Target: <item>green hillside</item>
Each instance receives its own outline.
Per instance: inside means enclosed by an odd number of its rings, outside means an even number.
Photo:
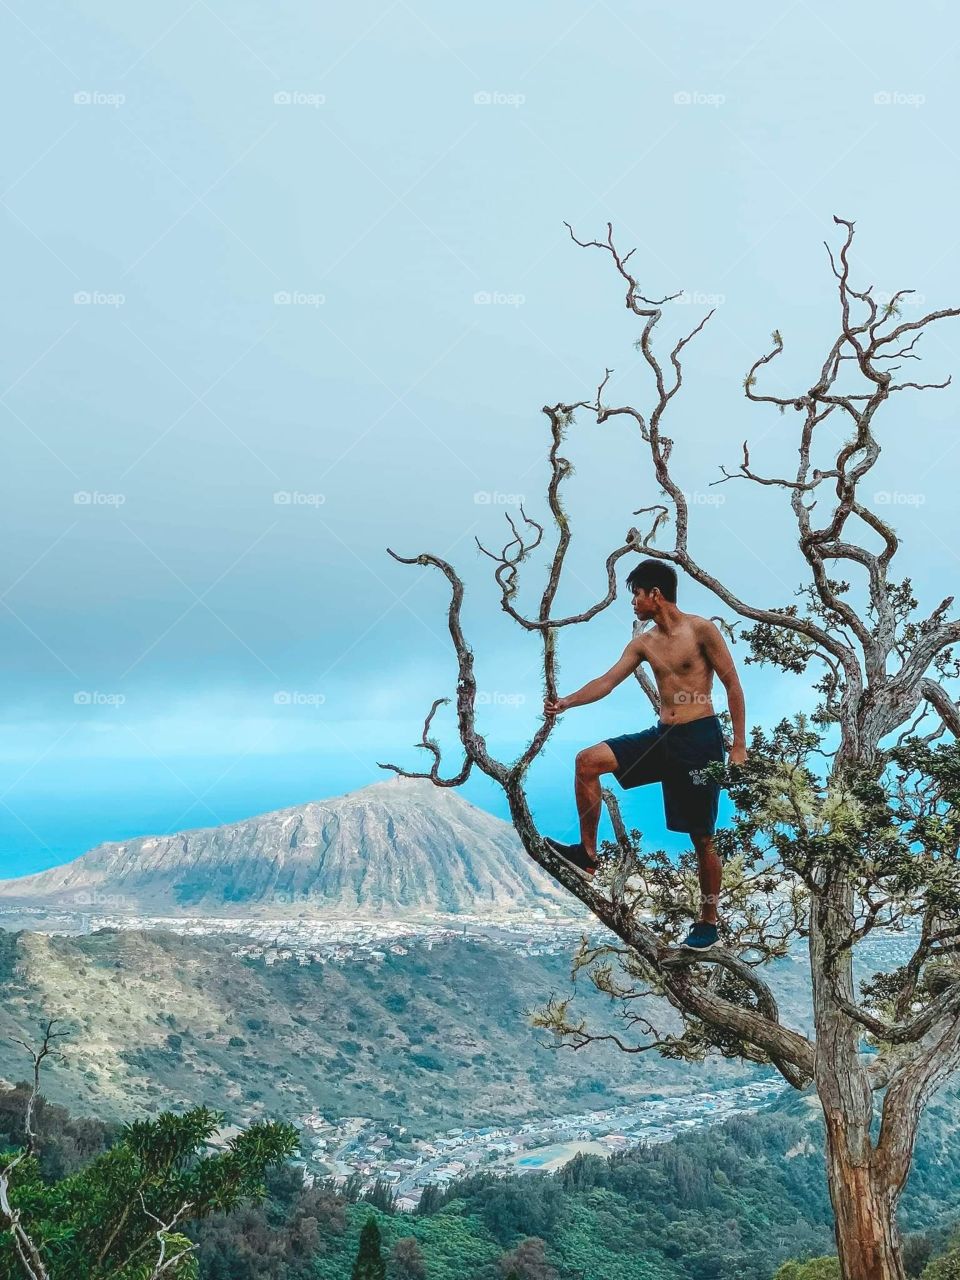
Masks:
[[[578,1053],[544,1047],[525,1014],[552,993],[569,991],[569,959],[563,954],[529,956],[502,945],[461,938],[432,948],[414,943],[407,954],[335,964],[273,964],[237,956],[229,939],[107,929],[86,937],[0,933],[0,1075],[12,1083],[24,1076],[26,1058],[11,1037],[30,1039],[43,1016],[63,1017],[73,1029],[63,1061],[44,1083],[50,1097],[81,1113],[123,1119],[201,1103],[222,1108],[236,1124],[270,1114],[293,1120],[316,1107],[330,1118],[355,1115],[402,1121],[414,1134],[430,1135],[453,1124],[495,1123],[631,1101],[647,1094],[681,1089],[685,1093],[756,1078],[756,1070],[723,1061],[692,1068],[648,1054],[639,1059],[602,1044]],[[608,1000],[586,983],[577,1003],[595,1025],[610,1027],[615,1013]]]

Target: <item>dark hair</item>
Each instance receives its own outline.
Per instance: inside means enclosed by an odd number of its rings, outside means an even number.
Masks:
[[[675,603],[677,596],[677,573],[671,565],[655,559],[646,559],[633,568],[626,579],[628,589],[632,592],[642,589],[648,592],[657,587],[667,601]]]

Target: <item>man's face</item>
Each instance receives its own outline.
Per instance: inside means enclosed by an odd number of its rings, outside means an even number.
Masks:
[[[649,591],[639,587],[633,594],[633,606],[636,616],[641,620],[648,620],[655,616],[656,607],[660,594],[658,589],[654,588]]]

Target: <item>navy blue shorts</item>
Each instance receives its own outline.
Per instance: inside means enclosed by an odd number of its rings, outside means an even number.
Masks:
[[[662,783],[664,810],[667,829],[692,834],[714,834],[717,822],[720,784],[701,773],[706,764],[725,760],[725,745],[719,720],[715,714],[686,722],[669,725],[658,722],[646,731],[606,739],[618,762],[613,775],[621,787],[625,789],[656,782]]]

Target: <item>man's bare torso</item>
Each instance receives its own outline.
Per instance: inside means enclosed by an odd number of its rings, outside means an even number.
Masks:
[[[711,692],[714,670],[703,648],[701,630],[706,620],[694,614],[683,614],[668,634],[654,625],[646,630],[637,630],[635,637],[641,644],[644,660],[650,664],[660,697],[660,721],[665,724],[680,724],[714,714]]]

